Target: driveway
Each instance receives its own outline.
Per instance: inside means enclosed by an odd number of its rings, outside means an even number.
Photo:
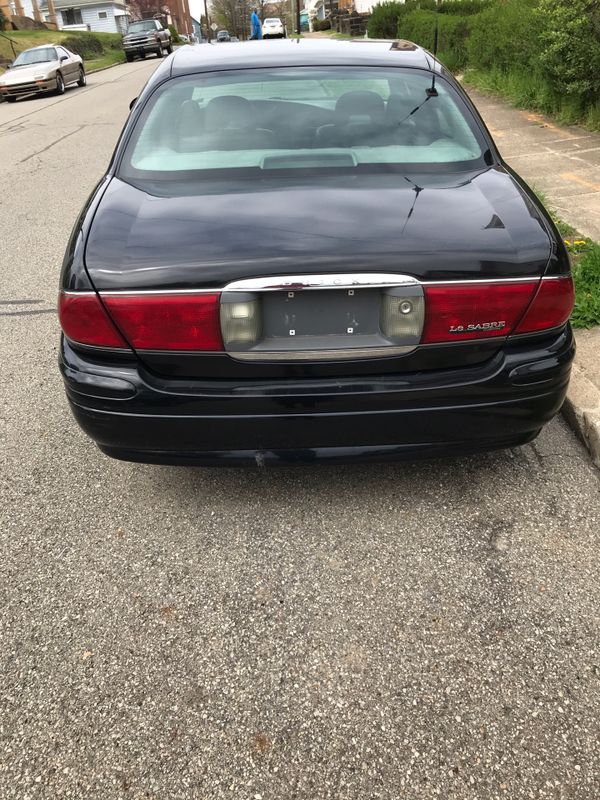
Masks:
[[[58,327],[54,311],[61,258],[74,218],[104,169],[133,98],[156,64],[128,64],[91,76],[88,88],[68,90],[64,97],[0,105],[0,242],[0,796],[3,800],[78,799],[375,800],[538,798],[594,800],[600,796],[600,643],[598,633],[598,577],[600,570],[600,478],[582,447],[559,418],[534,443],[521,449],[455,460],[375,466],[257,469],[193,469],[140,466],[108,460],[79,432],[68,413],[57,368]]]

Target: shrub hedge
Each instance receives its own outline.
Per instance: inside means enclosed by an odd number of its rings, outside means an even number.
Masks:
[[[331,21],[327,19],[323,20],[313,20],[313,31],[322,31],[331,29]]]
[[[69,50],[79,55],[86,60],[98,58],[109,49],[122,49],[122,37],[118,34],[96,34],[83,32],[81,33],[75,33],[62,39],[60,43]]]
[[[477,86],[503,94],[517,104],[557,115],[567,122],[583,121],[591,127],[600,128],[600,2],[596,0],[446,0],[438,6],[437,21],[439,33],[438,50],[440,60],[452,71],[466,70],[465,80]],[[389,2],[374,6],[367,33],[372,38],[401,38],[410,40],[432,50],[436,21],[435,0],[406,0],[405,3]]]

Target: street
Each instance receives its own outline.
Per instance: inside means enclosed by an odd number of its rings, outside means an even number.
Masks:
[[[109,460],[80,432],[69,414],[57,365],[59,329],[55,311],[60,266],[71,226],[108,161],[132,100],[159,61],[150,59],[90,75],[88,87],[68,89],[66,95],[0,105],[0,386],[0,794],[1,800],[51,798],[186,800],[423,800],[431,798],[593,800],[600,796],[600,660],[598,578],[600,567],[600,474],[561,417],[553,421],[534,443],[520,449],[445,461],[338,467],[190,469],[138,465]]]

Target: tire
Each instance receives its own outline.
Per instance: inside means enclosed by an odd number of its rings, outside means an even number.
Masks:
[[[129,63],[131,63],[134,59],[133,55],[131,54],[126,53],[126,61]]]
[[[168,45],[166,51],[169,55],[173,53],[173,49],[172,44],[170,41]]]
[[[17,99],[18,98],[13,96],[11,97],[7,97],[6,100],[9,103],[15,103]]]
[[[155,51],[157,58],[162,58],[164,54],[163,55],[163,51],[162,46]]]
[[[78,78],[77,84],[78,86],[84,88],[87,84],[87,78],[83,67],[80,67],[79,80]]]
[[[57,85],[55,91],[57,95],[63,95],[65,91],[65,87],[64,80],[61,73],[57,73],[56,79]]]

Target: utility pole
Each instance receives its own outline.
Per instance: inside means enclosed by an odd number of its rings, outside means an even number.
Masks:
[[[204,4],[205,16],[207,32],[207,38],[209,44],[211,41],[211,34],[210,21],[208,15],[207,0],[204,0]]]
[[[296,31],[298,35],[299,36],[301,32],[300,13],[300,6],[301,0],[296,0]]]

